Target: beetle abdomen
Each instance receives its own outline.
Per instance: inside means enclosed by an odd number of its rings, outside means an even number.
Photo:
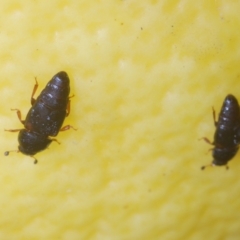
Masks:
[[[218,125],[217,123],[217,128],[222,129],[226,129],[233,130],[238,126],[240,125],[240,116],[239,105],[237,100],[233,95],[229,94],[225,99],[223,105],[219,114]]]
[[[40,101],[48,107],[52,109],[57,108],[55,109],[59,109],[61,108],[66,110],[67,105],[68,103],[68,99],[70,91],[70,81],[68,76],[64,71],[57,73],[49,82],[43,90],[37,99],[36,102]]]

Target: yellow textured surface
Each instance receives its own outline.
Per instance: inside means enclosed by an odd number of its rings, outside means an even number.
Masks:
[[[2,155],[0,168],[1,198],[0,239],[46,239],[77,240],[81,239],[104,240],[162,239],[166,240],[187,239],[213,239],[234,240],[240,238],[240,183],[239,179],[240,163],[240,153],[230,162],[228,171],[223,167],[209,168],[201,172],[200,167],[211,162],[211,154],[206,151],[211,147],[198,139],[205,136],[212,140],[214,129],[211,106],[218,112],[226,95],[232,92],[240,101],[240,1],[218,1],[210,0],[194,1],[186,0],[172,1],[164,0],[130,1],[126,0],[86,1],[5,1],[1,3],[0,57],[1,61],[1,148]],[[7,157],[3,156],[4,151],[17,149],[17,133],[4,132],[4,129],[19,129],[21,125],[11,108],[20,108],[24,117],[30,107],[30,97],[36,76],[40,85],[36,97],[54,74],[64,69],[71,78],[72,110],[65,123],[77,127],[78,131],[61,132],[57,137],[61,144],[52,143],[48,149],[36,155],[39,163],[35,166],[32,159],[22,154],[12,153]]]

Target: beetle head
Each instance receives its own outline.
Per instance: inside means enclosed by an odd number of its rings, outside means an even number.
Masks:
[[[213,149],[213,158],[214,158],[211,164],[201,167],[202,170],[209,166],[226,166],[226,169],[228,169],[227,163],[235,156],[238,150],[238,146],[234,146],[233,148],[223,148],[217,147]]]
[[[24,153],[23,154],[32,156],[41,151],[47,148],[48,146],[52,141],[52,140],[47,137],[48,136],[37,134],[39,133],[31,132],[27,131],[26,129],[22,129],[19,133],[18,138],[19,144],[18,148],[20,152]]]

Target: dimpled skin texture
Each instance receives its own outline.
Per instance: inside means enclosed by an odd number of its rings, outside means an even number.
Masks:
[[[36,155],[39,163],[35,166],[32,159],[22,154],[12,153],[6,158],[2,154],[0,169],[1,199],[0,239],[46,239],[77,240],[81,239],[102,240],[162,239],[166,240],[185,239],[239,239],[240,233],[239,173],[240,169],[240,153],[229,162],[229,171],[223,167],[207,168],[201,172],[200,167],[211,162],[211,154],[206,152],[211,146],[197,139],[204,137],[213,140],[214,128],[211,107],[218,113],[225,96],[230,92],[240,100],[240,69],[239,65],[240,23],[240,1],[197,1],[184,0],[174,1],[161,0],[131,1],[38,1],[5,1],[1,1],[1,27],[0,48],[1,70],[1,129],[18,129],[22,127],[11,108],[20,108],[24,119],[30,107],[30,97],[36,76],[39,83],[38,94],[55,73],[61,70],[68,72],[71,83],[71,112],[63,124],[70,124],[79,129],[59,133],[57,137],[61,144],[54,143],[46,150]],[[17,148],[17,133],[1,132],[1,152]]]

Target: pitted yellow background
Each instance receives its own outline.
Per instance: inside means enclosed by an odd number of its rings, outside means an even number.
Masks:
[[[85,1],[4,1],[0,5],[0,48],[1,70],[0,90],[1,98],[1,149],[2,154],[0,166],[1,198],[0,239],[119,240],[135,240],[158,239],[171,240],[182,239],[186,240],[219,239],[237,240],[240,236],[240,153],[230,162],[228,171],[223,167],[208,168],[201,172],[200,167],[211,162],[211,153],[207,153],[211,146],[197,139],[204,137],[213,138],[214,128],[211,107],[215,106],[217,114],[226,95],[232,92],[240,101],[240,2],[206,0],[198,1],[183,0],[175,1],[160,0],[136,1],[127,0]],[[30,107],[30,99],[36,76],[39,83],[36,97],[55,73],[62,70],[68,72],[71,82],[72,103],[70,116],[64,122],[79,129],[62,132],[56,137],[62,144],[52,143],[48,149],[36,155],[39,164],[33,165],[33,159],[20,153],[12,153],[7,157],[3,156],[4,151],[17,149],[17,133],[5,132],[4,129],[20,129],[22,125],[11,108],[20,108],[24,119]]]

